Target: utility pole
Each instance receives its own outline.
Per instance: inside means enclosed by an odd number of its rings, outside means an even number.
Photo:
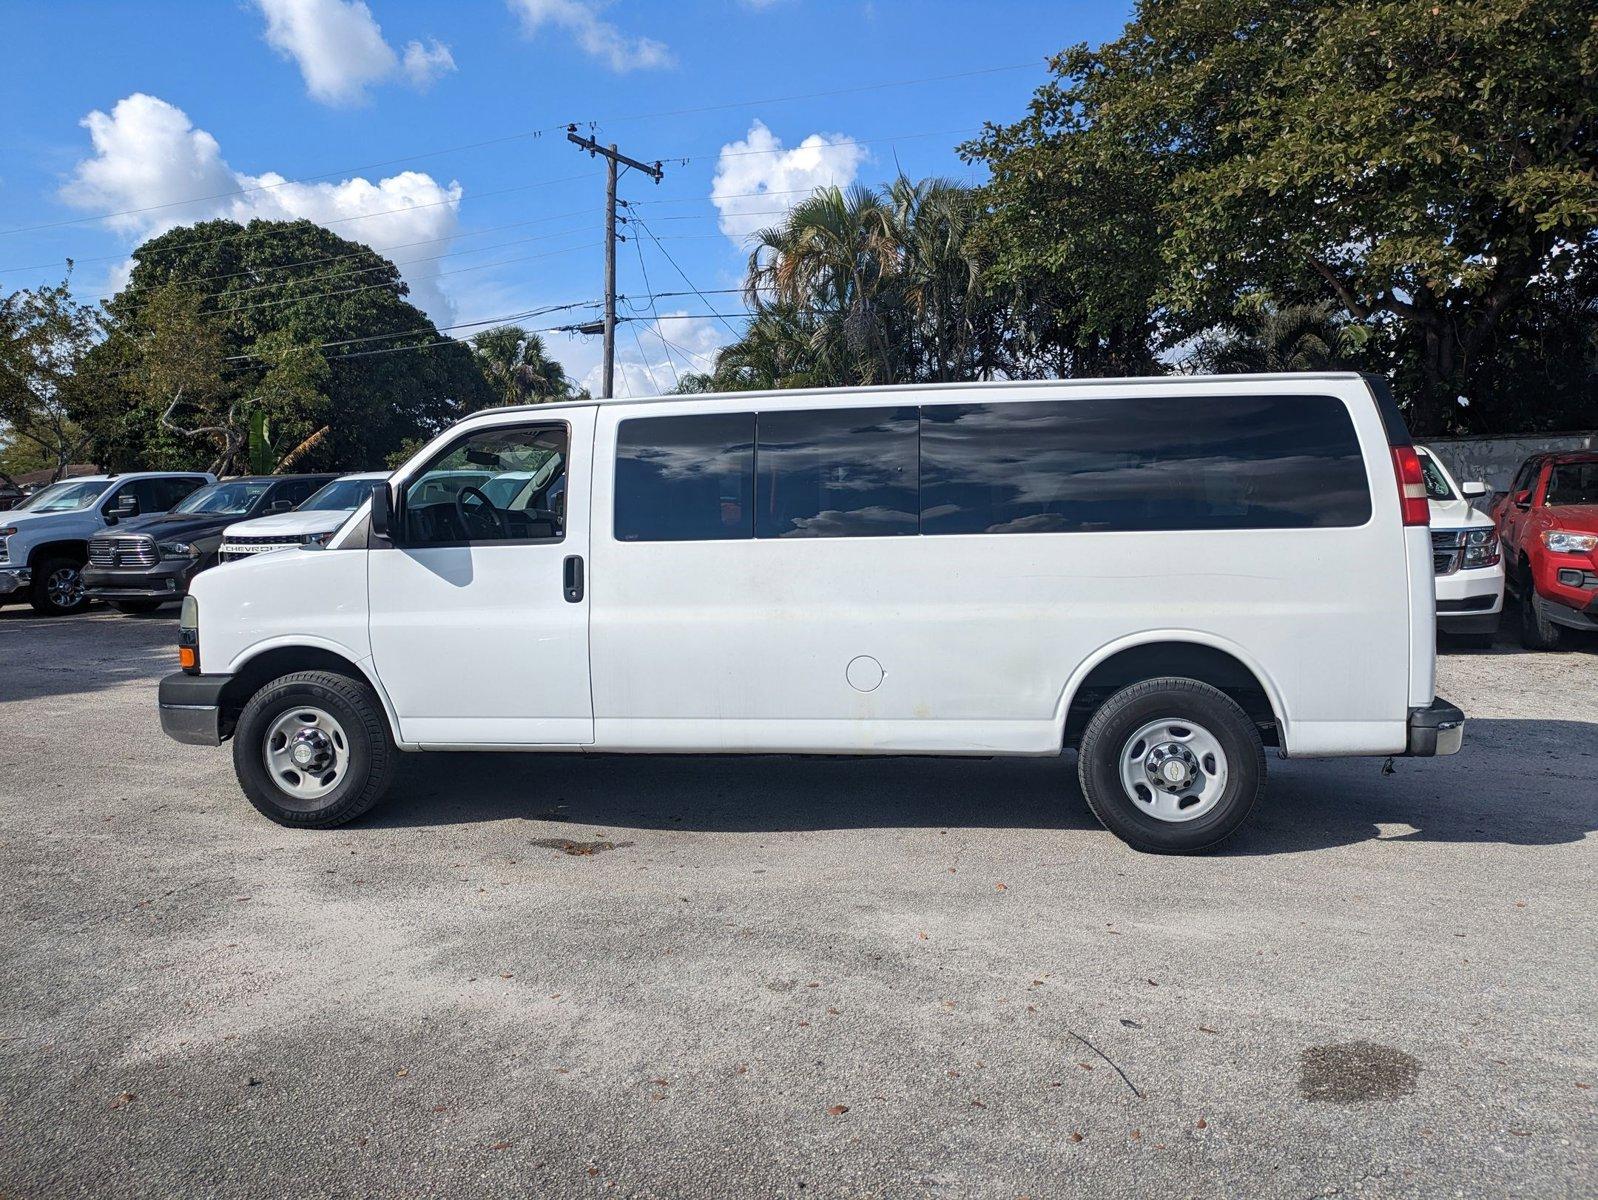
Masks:
[[[605,288],[602,392],[601,399],[613,398],[616,314],[615,307],[616,220],[618,166],[630,167],[651,176],[658,185],[663,176],[660,162],[647,164],[619,153],[615,143],[603,148],[593,139],[578,135],[574,124],[567,131],[568,140],[591,154],[604,157],[607,162],[605,257]]]

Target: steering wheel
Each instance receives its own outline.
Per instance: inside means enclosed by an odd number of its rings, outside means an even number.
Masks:
[[[491,521],[501,538],[509,540],[512,534],[503,515],[486,495],[478,488],[468,485],[459,489],[454,495],[454,505],[463,533],[469,537],[469,526],[471,521],[481,521],[484,515],[473,510],[469,513],[464,503],[468,493],[475,495],[487,509]]]

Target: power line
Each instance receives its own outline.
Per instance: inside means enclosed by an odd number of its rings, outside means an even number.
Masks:
[[[629,219],[629,223],[641,230],[653,241],[691,290],[709,307],[710,302],[687,275],[654,233],[634,214]],[[722,322],[736,338],[739,334],[724,319]]]

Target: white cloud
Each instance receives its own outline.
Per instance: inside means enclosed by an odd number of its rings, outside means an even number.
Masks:
[[[269,45],[297,63],[312,98],[327,104],[359,103],[365,99],[368,87],[394,76],[400,69],[415,87],[424,88],[455,65],[449,48],[433,39],[429,48],[414,40],[406,47],[403,62],[385,39],[368,6],[361,0],[254,0],[267,22],[265,37]]]
[[[783,149],[781,141],[760,120],[754,120],[745,139],[722,146],[712,184],[711,200],[720,213],[720,230],[741,247],[746,236],[781,219],[770,212],[774,209],[787,209],[807,197],[814,188],[832,186],[845,187],[854,181],[866,156],[865,148],[844,134],[813,133],[792,149]]]
[[[449,47],[431,38],[430,43],[426,48],[420,41],[412,40],[406,47],[403,58],[404,71],[414,87],[424,90],[443,74],[456,70],[456,65]]]
[[[593,0],[508,0],[512,10],[519,13],[524,31],[529,37],[535,36],[547,25],[567,32],[587,55],[607,62],[611,70],[619,73],[637,69],[669,67],[676,61],[668,46],[652,38],[626,35],[612,24],[599,18],[599,5]]]
[[[107,223],[114,229],[143,239],[180,224],[221,217],[243,222],[256,218],[280,220],[307,219],[326,226],[339,236],[376,247],[403,247],[385,255],[400,261],[402,274],[412,288],[410,299],[442,323],[453,317],[453,307],[439,286],[438,261],[404,261],[444,254],[458,227],[459,183],[442,184],[425,173],[407,171],[375,182],[359,177],[336,182],[292,183],[273,171],[254,176],[233,170],[223,158],[215,137],[194,127],[184,111],[150,94],[135,93],[118,102],[109,114],[95,110],[81,122],[89,130],[95,153],[79,163],[62,192],[63,199],[78,209],[108,211]],[[112,272],[113,287],[123,281],[123,272]]]
[[[661,315],[658,320],[641,321],[618,324],[615,393],[618,398],[664,394],[672,389],[680,375],[690,372],[708,372],[713,369],[716,351],[730,340],[729,332],[714,319],[691,316],[679,310]],[[582,378],[583,385],[596,397],[600,394],[603,367],[596,363]]]

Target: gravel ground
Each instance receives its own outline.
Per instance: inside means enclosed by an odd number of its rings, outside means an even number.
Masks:
[[[1223,854],[1189,859],[1138,856],[1093,824],[1067,762],[408,755],[391,799],[362,823],[327,833],[295,833],[267,824],[240,797],[226,751],[179,746],[160,736],[152,683],[172,667],[175,620],[101,613],[52,622],[11,607],[0,615],[0,1196],[1062,1196],[1591,1196],[1598,1187],[1594,1102],[1598,1092],[1598,839],[1598,642],[1561,654],[1445,653],[1439,689],[1470,715],[1464,752],[1436,761],[1278,762],[1257,819]]]

